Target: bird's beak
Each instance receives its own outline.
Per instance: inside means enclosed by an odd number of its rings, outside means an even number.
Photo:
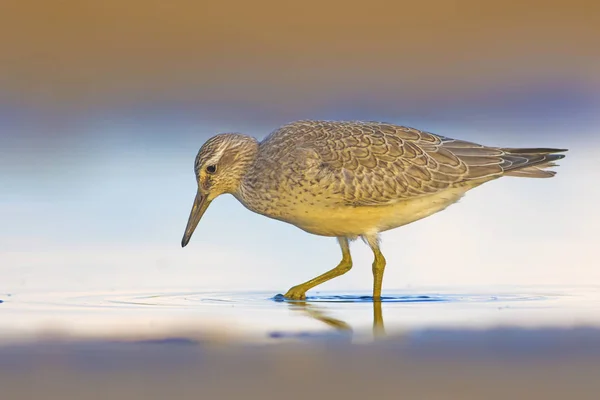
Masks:
[[[198,191],[195,198],[194,203],[192,208],[181,244],[183,248],[187,245],[192,235],[202,216],[208,207],[211,201],[207,199],[207,195],[203,194],[199,191]]]

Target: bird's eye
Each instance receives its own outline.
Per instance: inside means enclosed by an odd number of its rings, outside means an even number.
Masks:
[[[208,165],[206,168],[206,172],[210,174],[214,174],[216,171],[216,166],[214,165]]]

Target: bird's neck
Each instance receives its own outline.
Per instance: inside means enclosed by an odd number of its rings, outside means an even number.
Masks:
[[[248,184],[249,177],[256,175],[254,170],[258,155],[259,147],[259,143],[255,138],[248,136],[243,136],[244,142],[236,157],[235,165],[238,170],[237,175],[240,179],[236,183],[235,188],[231,193],[242,202],[243,195],[242,194],[245,190],[245,188]]]
[[[252,161],[249,160],[246,166],[237,189],[232,193],[236,199],[242,203],[245,207],[254,212],[265,215],[267,207],[269,203],[267,200],[268,194],[264,187],[266,173],[268,175],[268,166],[264,165],[264,159],[259,161],[259,148],[258,143],[252,156]]]

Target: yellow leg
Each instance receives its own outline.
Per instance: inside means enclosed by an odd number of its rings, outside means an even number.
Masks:
[[[376,236],[365,236],[365,239],[371,248],[373,252],[375,257],[372,266],[372,270],[374,279],[373,294],[373,301],[381,301],[381,290],[384,272],[386,264],[386,260],[380,250],[378,241],[378,237]]]
[[[352,268],[352,261],[349,248],[349,243],[347,238],[339,237],[338,241],[341,248],[343,257],[339,264],[334,268],[317,277],[299,285],[295,286],[288,290],[284,297],[288,299],[293,299],[298,300],[305,299],[306,295],[306,292],[312,288],[338,276],[342,275],[347,272]]]

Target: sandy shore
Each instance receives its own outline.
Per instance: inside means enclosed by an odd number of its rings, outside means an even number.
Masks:
[[[596,399],[600,390],[600,328],[552,329],[503,328],[488,330],[426,330],[360,344],[327,335],[292,341],[275,339],[269,344],[200,340],[174,335],[153,340],[45,340],[23,343],[6,343],[0,347],[0,384],[2,400],[17,399],[199,399],[269,399],[273,398],[354,399],[396,399],[409,397],[416,399]]]

